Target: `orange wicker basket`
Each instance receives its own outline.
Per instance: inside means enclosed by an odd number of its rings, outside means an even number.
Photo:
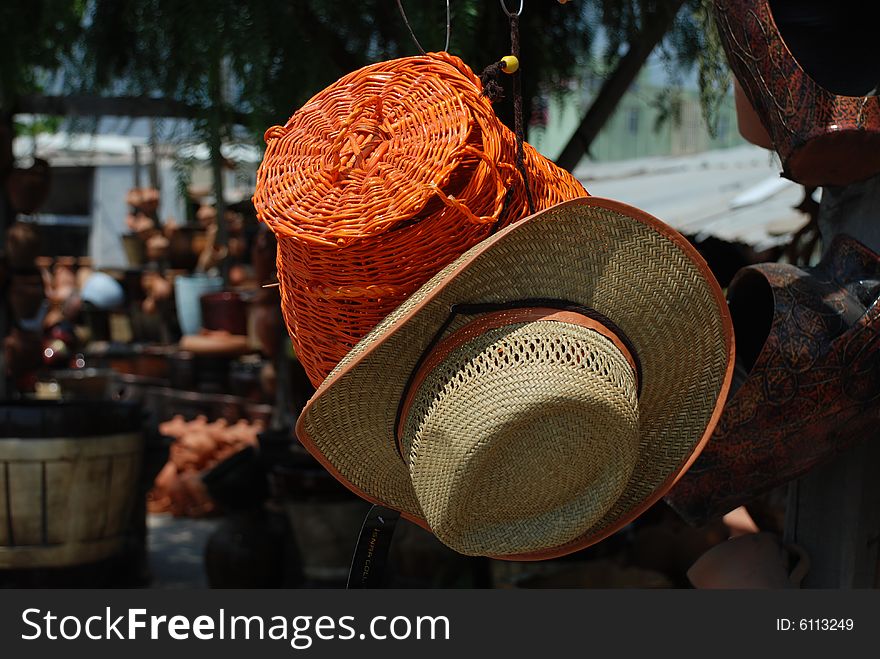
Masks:
[[[315,386],[319,383],[357,342],[433,274],[493,232],[529,214],[525,186],[516,165],[516,137],[497,118],[478,78],[461,60],[444,52],[377,63],[350,73],[313,97],[284,124],[266,131],[267,150],[258,172],[254,202],[260,219],[272,229],[278,240],[278,269],[283,312],[297,355]],[[524,160],[536,210],[587,194],[579,182],[526,145]]]

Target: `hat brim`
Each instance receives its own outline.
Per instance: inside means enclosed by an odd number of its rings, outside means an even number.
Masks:
[[[327,377],[300,415],[296,430],[299,440],[337,479],[362,498],[399,511],[406,518],[427,528],[405,463],[397,451],[395,437],[396,415],[406,384],[421,355],[448,318],[454,304],[494,303],[532,299],[561,299],[592,308],[613,321],[632,342],[641,364],[640,431],[638,459],[624,493],[600,521],[572,542],[526,554],[498,556],[509,560],[538,560],[563,555],[597,542],[624,526],[662,497],[697,457],[719,419],[730,386],[734,363],[733,328],[724,295],[704,260],[680,234],[652,216],[618,201],[588,197],[558,204],[510,226],[475,246],[428,281],[354,347]]]

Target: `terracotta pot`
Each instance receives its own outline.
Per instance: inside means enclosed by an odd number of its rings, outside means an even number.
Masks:
[[[200,302],[202,317],[202,327],[207,330],[223,330],[233,335],[243,336],[247,335],[247,305],[241,295],[236,292],[225,291],[225,292],[210,293],[200,296]]]
[[[802,549],[793,545],[783,546],[778,536],[769,532],[738,536],[717,545],[700,557],[688,572],[688,577],[695,588],[710,589],[783,589],[798,588],[809,568],[809,559]]]
[[[206,331],[200,334],[183,336],[179,344],[181,349],[206,358],[212,357],[229,359],[253,352],[249,344],[246,336],[236,335],[223,331]],[[214,365],[208,363],[209,367]],[[227,375],[224,374],[224,381]]]
[[[169,245],[169,241],[165,236],[160,233],[156,233],[148,238],[145,244],[147,257],[149,261],[154,262],[164,261],[168,255]]]
[[[235,264],[230,267],[229,276],[229,285],[234,288],[247,286],[252,287],[256,283],[250,280],[250,273],[247,267],[241,264]]]
[[[169,388],[157,388],[149,392],[149,402],[144,406],[155,412],[158,418],[170,419],[178,414],[187,419],[194,419],[201,415],[213,419],[224,419],[230,423],[234,423],[245,416],[244,411],[244,401],[237,397],[219,394],[213,394],[190,391],[181,391]]]
[[[126,199],[128,204],[144,214],[151,215],[155,214],[158,208],[160,196],[158,190],[154,188],[133,188],[128,193]]]
[[[25,222],[15,222],[8,228],[6,236],[6,253],[9,266],[15,270],[35,268],[36,259],[40,250],[40,235],[38,226],[34,224]]]
[[[216,208],[210,205],[202,204],[196,212],[196,218],[201,227],[206,227],[216,222],[217,216]]]
[[[773,149],[772,140],[767,130],[762,123],[757,113],[737,80],[734,78],[734,97],[739,131],[743,138],[753,144],[769,150]]]

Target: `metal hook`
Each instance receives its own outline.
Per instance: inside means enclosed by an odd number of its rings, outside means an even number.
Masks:
[[[421,53],[425,56],[426,52],[416,37],[408,21],[407,17],[403,8],[401,0],[397,0],[397,5],[410,34],[413,40]],[[451,27],[450,0],[446,0],[446,37],[444,51],[448,53],[450,39]]]
[[[503,10],[508,17],[519,16],[522,12],[523,8],[524,0],[520,0],[518,9],[516,12],[512,12],[507,8],[506,4],[506,0],[499,0]]]

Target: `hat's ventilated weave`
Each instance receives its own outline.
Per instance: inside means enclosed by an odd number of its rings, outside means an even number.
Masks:
[[[462,61],[444,52],[377,63],[347,75],[312,98],[283,125],[266,131],[267,149],[258,173],[254,202],[259,216],[278,236],[278,266],[283,310],[298,356],[312,381],[319,384],[355,343],[437,271],[490,234],[528,215],[527,193],[516,162],[516,136],[499,122],[476,76]],[[526,144],[524,162],[536,210],[588,194],[579,183]]]
[[[598,541],[625,525],[662,496],[698,455],[720,416],[733,371],[733,334],[726,302],[706,264],[684,238],[655,218],[618,202],[590,197],[563,203],[518,222],[477,245],[424,284],[356,345],[326,378],[299,418],[297,434],[304,445],[344,484],[364,498],[398,510],[461,553],[527,560],[563,555]]]

